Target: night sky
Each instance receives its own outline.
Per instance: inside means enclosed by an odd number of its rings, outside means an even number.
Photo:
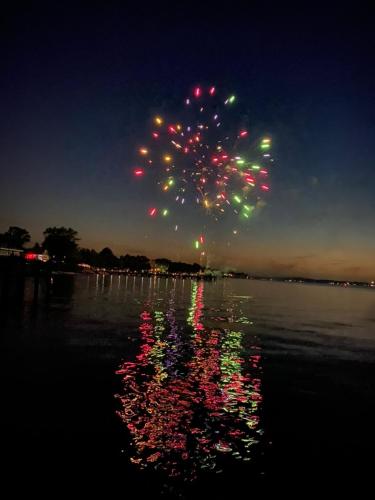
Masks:
[[[66,225],[78,230],[82,246],[96,249],[110,246],[116,254],[133,253],[191,261],[199,260],[189,237],[200,230],[202,222],[194,209],[186,211],[186,231],[174,232],[170,224],[146,215],[157,188],[133,178],[135,152],[147,136],[149,119],[156,113],[167,115],[196,84],[213,84],[236,94],[256,130],[272,136],[275,162],[265,206],[235,238],[229,238],[234,223],[227,218],[220,224],[205,221],[211,232],[210,265],[262,274],[375,280],[375,63],[373,37],[373,12],[363,5],[351,10],[344,7],[276,8],[270,3],[250,3],[245,7],[213,7],[183,3],[169,11],[157,3],[134,10],[121,3],[62,3],[47,7],[35,1],[33,6],[20,5],[2,13],[1,42],[0,233],[13,224],[29,229],[33,242],[43,240],[42,232],[47,226]]]

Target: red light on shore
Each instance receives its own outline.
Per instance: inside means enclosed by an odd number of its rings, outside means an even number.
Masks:
[[[201,91],[200,87],[196,87],[194,90],[194,95],[197,99],[198,98],[201,96]]]
[[[215,87],[214,86],[210,88],[209,93],[211,96],[214,95],[215,91]]]
[[[135,176],[139,177],[144,175],[144,170],[142,169],[135,169],[134,172]]]
[[[152,217],[156,215],[156,210],[157,212],[156,208],[151,208],[149,211],[149,215],[152,216]]]
[[[37,260],[38,256],[38,255],[34,253],[30,253],[30,252],[25,254],[25,259],[29,261],[32,261]]]

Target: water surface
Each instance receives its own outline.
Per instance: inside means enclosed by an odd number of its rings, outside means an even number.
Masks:
[[[214,494],[266,489],[277,484],[286,492],[300,479],[312,486],[370,479],[366,455],[374,450],[373,419],[374,415],[375,295],[374,290],[243,280],[219,280],[213,283],[174,279],[115,276],[82,275],[55,282],[52,297],[33,306],[31,284],[26,288],[24,302],[2,309],[3,451],[9,471],[32,471],[35,482],[40,486],[37,471],[48,471],[48,475],[68,484],[78,481],[86,487],[104,482],[120,491],[125,483],[128,491],[138,488],[139,494],[190,498],[207,488]]]

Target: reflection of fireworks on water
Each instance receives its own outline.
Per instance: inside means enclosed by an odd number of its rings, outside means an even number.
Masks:
[[[258,442],[259,424],[259,405],[262,399],[260,391],[259,366],[260,357],[256,347],[249,360],[241,357],[243,332],[228,330],[209,330],[202,325],[203,297],[203,283],[192,283],[192,305],[189,311],[188,324],[192,325],[190,336],[183,338],[184,333],[175,320],[172,308],[165,314],[159,310],[152,314],[145,311],[141,316],[142,322],[140,329],[142,345],[135,362],[124,362],[118,371],[123,381],[123,390],[119,398],[123,407],[119,414],[130,432],[136,454],[130,460],[142,468],[151,467],[162,470],[170,477],[195,478],[199,470],[216,468],[221,456],[231,456],[235,459],[250,460],[253,445]]]
[[[236,110],[236,97],[231,95],[221,98],[215,87],[205,88],[197,86],[186,100],[178,116],[170,119],[159,116],[154,117],[149,135],[150,145],[139,147],[140,165],[134,168],[134,175],[140,179],[149,175],[156,181],[159,191],[168,196],[162,206],[151,205],[148,209],[149,216],[167,218],[173,221],[173,229],[178,230],[182,226],[179,216],[181,210],[195,202],[203,209],[205,214],[213,216],[216,221],[229,212],[246,222],[261,204],[263,195],[269,191],[268,174],[273,161],[270,153],[271,145],[271,137],[253,138],[251,131],[247,128]],[[193,242],[196,249],[200,249],[204,243],[202,235]],[[234,228],[232,234],[237,234],[238,230]]]

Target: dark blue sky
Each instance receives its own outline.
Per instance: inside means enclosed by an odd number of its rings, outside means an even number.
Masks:
[[[233,225],[227,220],[211,229],[210,263],[260,273],[375,279],[375,99],[374,95],[375,73],[372,24],[373,14],[367,7],[354,8],[319,6],[309,9],[272,7],[272,3],[250,3],[245,7],[217,8],[184,4],[169,11],[160,4],[135,10],[114,2],[84,3],[45,6],[41,3],[15,7],[3,14],[2,43],[0,182],[0,232],[15,224],[30,230],[33,241],[42,241],[42,232],[48,225],[68,225],[78,230],[82,245],[100,249],[108,244],[117,254],[139,252],[155,257],[197,260],[188,235],[200,230],[195,211],[186,211],[186,232],[175,233],[163,220],[150,220],[145,213],[154,195],[151,187],[135,181],[132,175],[134,152],[146,135],[148,121],[156,111],[167,115],[196,83],[206,83],[233,90],[258,132],[272,134],[276,164],[271,177],[272,190],[264,208],[234,240],[227,237]]]

